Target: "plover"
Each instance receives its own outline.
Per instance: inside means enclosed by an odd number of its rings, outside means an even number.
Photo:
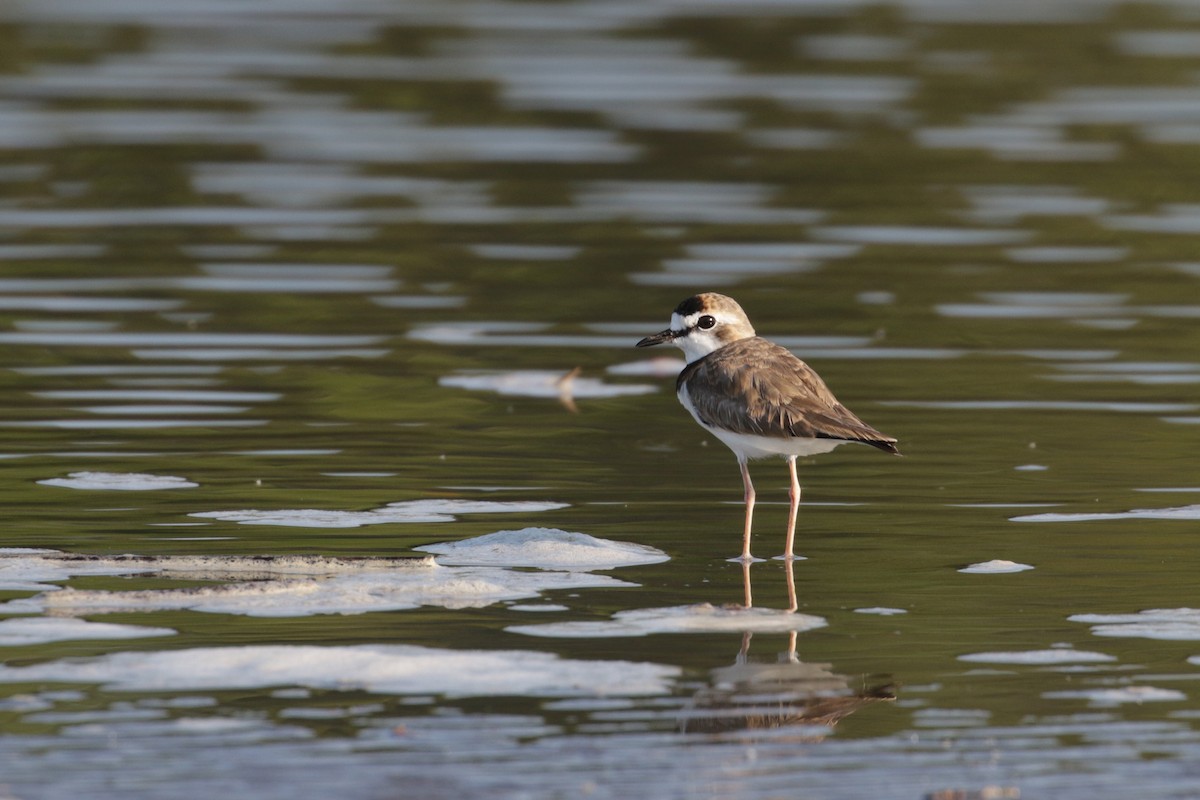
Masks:
[[[826,453],[847,442],[863,443],[899,456],[895,440],[863,422],[836,399],[816,372],[788,350],[757,335],[742,307],[730,297],[714,293],[702,293],[684,300],[673,311],[670,328],[636,342],[639,348],[670,342],[683,350],[687,363],[675,382],[679,400],[696,421],[731,449],[737,458],[744,486],[745,517],[742,561],[749,562],[755,492],[747,466],[748,459],[776,456],[786,458],[790,474],[790,505],[784,559],[793,559],[795,527],[801,492],[796,470],[796,457]]]

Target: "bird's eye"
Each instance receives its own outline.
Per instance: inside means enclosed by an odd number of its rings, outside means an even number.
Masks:
[[[697,325],[700,329],[707,330],[712,328],[716,325],[716,321],[714,317],[710,315],[704,315],[698,319]]]

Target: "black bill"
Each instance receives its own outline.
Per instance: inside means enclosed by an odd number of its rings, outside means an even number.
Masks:
[[[670,342],[677,338],[680,334],[670,329],[667,329],[656,334],[644,338],[636,343],[636,347],[647,347]]]

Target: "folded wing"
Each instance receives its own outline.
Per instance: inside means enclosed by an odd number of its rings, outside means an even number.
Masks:
[[[705,424],[738,433],[783,438],[808,438],[837,439],[860,442],[891,453],[897,453],[896,440],[866,424],[838,401],[815,371],[785,348],[757,336],[733,342],[688,365],[679,376],[676,387],[687,384],[691,401]]]

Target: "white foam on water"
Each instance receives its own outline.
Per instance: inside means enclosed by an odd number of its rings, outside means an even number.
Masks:
[[[1003,574],[1035,569],[1033,566],[1007,560],[994,559],[989,561],[972,564],[957,571],[961,573],[976,574]]]
[[[617,612],[612,619],[603,621],[584,621],[508,626],[505,631],[539,637],[560,638],[588,638],[635,637],[666,633],[785,633],[805,631],[823,627],[828,623],[821,617],[763,608],[722,607],[709,604],[640,609]]]
[[[576,398],[607,398],[647,394],[658,391],[658,387],[644,384],[609,384],[597,378],[569,377],[566,372],[538,370],[515,370],[511,371],[482,371],[441,377],[438,382],[441,386],[478,391],[489,391],[508,396],[520,396],[546,398],[558,398],[565,395]]]
[[[1142,638],[1155,640],[1200,641],[1200,609],[1186,608],[1170,609],[1149,609],[1131,614],[1078,614],[1067,617],[1071,621],[1092,625],[1091,633],[1098,636],[1129,638]],[[1200,664],[1200,660],[1191,662]]]
[[[83,660],[61,660],[24,667],[0,666],[0,683],[52,682],[98,684],[111,691],[173,691],[247,689],[277,686],[292,686],[341,691],[365,691],[386,694],[431,694],[451,697],[496,696],[563,697],[606,695],[628,696],[665,694],[680,670],[676,667],[641,662],[571,660],[543,652],[455,650],[404,645],[364,645],[333,647],[276,645],[264,646],[196,648],[162,652],[120,652]]]
[[[975,663],[982,663],[1032,665],[1081,664],[1114,662],[1118,660],[1113,656],[1097,652],[1055,648],[1029,651],[1006,651],[973,653],[958,656],[958,660]]]
[[[450,499],[432,499],[390,503],[380,508],[366,511],[352,511],[309,509],[287,509],[265,510],[247,509],[223,511],[195,512],[188,516],[237,522],[242,524],[326,528],[351,528],[369,525],[399,523],[430,523],[453,522],[456,514],[531,513],[566,508],[567,504],[545,501],[485,501]]]
[[[53,582],[66,580],[74,576],[89,575],[123,575],[146,570],[106,559],[68,559],[65,554],[49,550],[27,550],[18,548],[0,550],[0,591],[25,592],[37,592],[57,589]]]
[[[430,557],[371,558],[347,559],[307,555],[283,556],[143,556],[137,555],[97,556],[72,554],[51,550],[9,548],[0,550],[0,591],[52,591],[59,588],[51,583],[79,576],[151,574],[195,580],[256,580],[284,576],[316,576],[411,567],[431,567],[435,564]],[[22,613],[40,608],[37,604],[29,606],[27,600],[15,600],[0,608],[20,607]]]
[[[536,598],[546,591],[628,587],[634,584],[588,571],[664,561],[669,557],[654,548],[554,529],[524,528],[421,549],[442,553],[446,565],[438,565],[432,557],[347,559],[316,556],[78,556],[62,553],[14,552],[0,557],[0,589],[46,592],[40,596],[14,600],[0,606],[0,611],[31,614],[48,609],[61,614],[91,614],[130,611],[185,610],[264,617],[286,617],[325,614],[352,614],[433,606],[458,609],[483,607],[500,602]],[[217,585],[135,591],[75,590],[46,584],[76,575],[148,574],[192,580],[236,581]],[[478,501],[477,507],[488,508],[498,504]],[[541,567],[537,571],[509,567]]]
[[[295,617],[331,614],[349,615],[433,606],[451,609],[480,608],[504,601],[537,598],[543,591],[628,587],[636,585],[607,576],[581,572],[541,571],[531,572],[485,567],[440,567],[431,564],[417,569],[371,570],[319,578],[261,580],[200,587],[136,591],[62,590],[36,597],[45,608],[56,613],[89,614],[140,611],[181,610],[258,617]]]
[[[0,646],[11,647],[75,640],[96,639],[127,639],[175,635],[176,631],[164,628],[93,622],[73,618],[42,617],[15,617],[0,620]]]
[[[1123,512],[1059,513],[1058,512],[1018,516],[1009,519],[1015,522],[1064,522],[1097,521],[1120,519],[1146,519],[1185,520],[1189,521],[1200,520],[1200,503],[1187,506],[1156,509],[1135,509]]]
[[[1131,686],[1118,688],[1090,689],[1057,691],[1043,693],[1042,697],[1049,699],[1078,699],[1087,700],[1092,707],[1112,707],[1130,703],[1139,704],[1147,702],[1177,702],[1186,700],[1187,696],[1180,691],[1149,686]]]
[[[521,567],[578,571],[613,569],[618,567],[659,563],[669,560],[669,556],[660,550],[646,545],[602,539],[581,533],[548,528],[532,527],[518,530],[507,530],[465,540],[421,546],[413,549],[437,555],[439,564]]]
[[[296,555],[206,556],[181,555],[145,556],[128,554],[114,557],[74,557],[105,563],[128,564],[131,572],[152,572],[168,577],[219,579],[258,579],[285,576],[320,576],[377,571],[434,567],[431,557],[377,557],[343,558],[301,554]]]
[[[185,488],[193,488],[200,485],[183,477],[133,473],[85,472],[70,473],[66,478],[45,479],[36,482],[43,485],[84,490],[105,490],[144,491]]]

